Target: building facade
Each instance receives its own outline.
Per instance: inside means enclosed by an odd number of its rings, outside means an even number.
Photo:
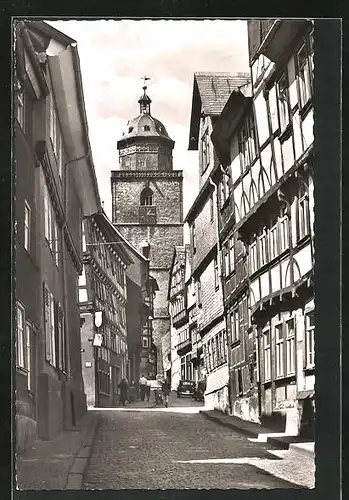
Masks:
[[[172,155],[174,144],[162,123],[151,115],[151,101],[144,86],[144,94],[139,98],[140,113],[137,117],[129,121],[122,137],[117,144],[119,155],[119,170],[112,171],[111,175],[113,222],[128,241],[139,251],[144,245],[149,245],[150,274],[157,282],[159,289],[156,294],[153,306],[154,311],[152,322],[154,342],[157,349],[157,372],[162,374],[168,357],[170,322],[167,303],[168,275],[171,263],[173,246],[183,244],[183,217],[182,186],[183,180],[182,171],[173,170]],[[162,350],[163,338],[167,339],[166,352]]]
[[[228,353],[226,337],[226,323],[223,299],[219,239],[218,235],[217,188],[214,179],[219,166],[218,158],[212,144],[211,135],[215,124],[232,91],[245,84],[249,76],[245,74],[213,73],[195,73],[194,78],[189,149],[199,151],[199,181],[200,191],[188,213],[185,220],[189,225],[191,236],[192,257],[191,270],[196,289],[196,315],[193,307],[191,322],[195,326],[194,316],[196,316],[196,355],[194,352],[193,365],[199,364],[200,351],[199,333],[203,352],[204,373],[206,373],[206,382],[205,405],[229,412],[229,386]]]
[[[103,212],[89,217],[84,220],[83,242],[83,254],[84,268],[82,274],[79,278],[79,297],[81,324],[82,366],[84,384],[88,407],[112,407],[118,405],[118,385],[122,378],[129,378],[129,366],[127,324],[127,284],[126,273],[127,267],[132,261],[118,232]]]
[[[232,414],[248,419],[268,421],[269,425],[278,423],[290,433],[313,435],[315,366],[314,361],[314,293],[313,289],[314,241],[313,134],[313,24],[308,21],[250,20],[248,26],[252,92],[242,91],[232,94],[215,126],[212,137],[222,168],[218,180],[220,219],[224,292],[230,351],[229,357]]]
[[[16,352],[16,443],[19,450],[28,448],[35,438],[52,439],[64,428],[68,428],[79,420],[86,409],[86,405],[81,366],[80,323],[77,292],[78,277],[83,267],[81,241],[81,218],[101,210],[95,174],[90,151],[76,42],[42,22],[18,22],[16,26],[16,64],[14,76],[15,91],[14,114],[14,158],[16,177],[15,217],[16,221],[15,253],[16,263],[16,330],[15,334]]]

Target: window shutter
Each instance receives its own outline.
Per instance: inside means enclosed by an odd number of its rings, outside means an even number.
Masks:
[[[51,361],[51,355],[50,332],[50,321],[49,298],[49,292],[44,282],[43,287],[43,298],[44,314],[44,318],[45,340],[45,356],[47,361]]]

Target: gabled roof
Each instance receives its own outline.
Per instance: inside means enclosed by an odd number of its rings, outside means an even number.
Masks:
[[[202,114],[216,117],[220,115],[231,93],[247,83],[250,77],[250,73],[239,73],[205,72],[207,73],[198,72],[194,74],[192,105],[189,142],[189,150],[196,150],[198,147],[198,140],[200,119]]]

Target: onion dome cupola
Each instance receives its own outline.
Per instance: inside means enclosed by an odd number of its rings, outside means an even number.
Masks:
[[[170,138],[166,129],[162,122],[152,116],[150,106],[152,101],[146,92],[147,87],[143,86],[143,92],[138,101],[140,108],[140,114],[127,122],[126,128],[123,132],[122,137],[117,143],[117,147],[119,151],[119,164],[121,170],[147,170],[172,171],[172,152],[174,145],[174,141]]]

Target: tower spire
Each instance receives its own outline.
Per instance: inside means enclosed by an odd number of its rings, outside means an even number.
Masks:
[[[146,83],[147,80],[150,80],[150,77],[144,76],[140,78],[143,79],[143,95],[139,98],[138,102],[140,105],[140,114],[145,113],[150,115],[150,103],[152,102],[148,95],[146,93],[147,88]]]

